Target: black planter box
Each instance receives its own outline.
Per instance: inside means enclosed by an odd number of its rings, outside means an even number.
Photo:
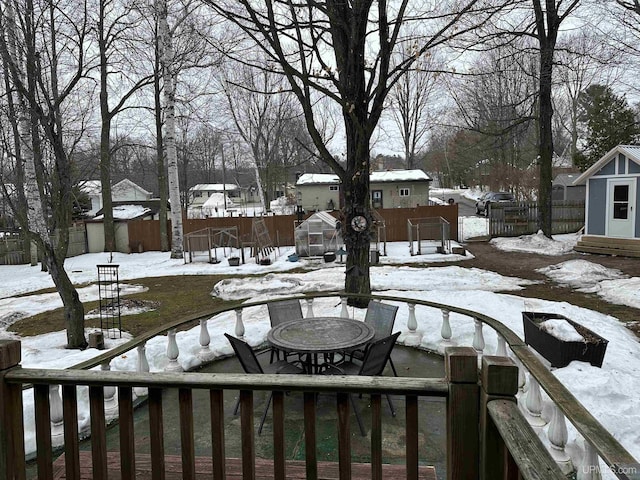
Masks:
[[[596,367],[601,367],[607,346],[608,341],[585,327],[561,315],[549,313],[522,312],[523,320],[525,343],[531,346],[555,367],[564,367],[574,360],[587,362]],[[564,341],[539,328],[540,323],[551,319],[563,319],[569,323],[584,337],[586,341]]]
[[[229,257],[228,260],[229,265],[232,266],[239,266],[240,262],[240,258],[238,257]]]

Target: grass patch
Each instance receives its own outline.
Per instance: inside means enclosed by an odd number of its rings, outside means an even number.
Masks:
[[[145,292],[129,295],[124,298],[155,301],[160,303],[156,310],[133,315],[121,316],[122,329],[136,336],[149,330],[180,318],[207,312],[226,303],[237,303],[214,298],[210,295],[215,283],[229,276],[219,275],[198,275],[194,276],[151,277],[122,282],[128,284],[143,285],[149,289]],[[63,309],[59,308],[20,320],[12,325],[7,329],[21,336],[32,336],[65,329]],[[85,320],[85,327],[100,327],[100,318]],[[85,312],[99,307],[99,301],[84,302]]]

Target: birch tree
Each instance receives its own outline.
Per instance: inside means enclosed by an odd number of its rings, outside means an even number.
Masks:
[[[175,101],[177,74],[172,34],[168,22],[167,0],[156,0],[156,8],[158,19],[158,50],[163,82],[163,98],[162,109],[164,121],[163,145],[168,171],[168,188],[171,207],[172,242],[171,249],[171,258],[183,258],[183,230],[176,141],[175,112]]]
[[[342,235],[348,251],[345,281],[345,292],[369,294],[371,290],[369,272],[369,250],[372,220],[369,181],[371,140],[381,116],[391,89],[414,63],[416,59],[442,44],[464,36],[489,19],[506,1],[475,0],[431,2],[351,0],[326,0],[295,3],[272,0],[204,0],[211,8],[245,33],[248,42],[239,43],[237,51],[230,54],[242,63],[258,65],[246,46],[250,44],[261,50],[268,60],[270,68],[286,76],[290,88],[302,107],[307,128],[319,156],[339,176],[345,200]],[[346,167],[339,163],[317,127],[317,122],[326,112],[318,110],[317,100],[321,97],[330,98],[342,118],[342,130],[345,140]],[[402,45],[412,45],[418,43],[413,56],[396,56]],[[365,307],[366,300],[350,296],[349,303]],[[424,34],[415,39],[409,32],[414,31],[418,22]]]
[[[69,115],[81,97],[75,94],[84,75],[85,41],[88,33],[87,12],[81,8],[62,10],[69,5],[62,3],[37,5],[31,0],[27,0],[15,11],[13,2],[0,2],[0,55],[2,59],[4,79],[15,116],[8,118],[14,137],[12,156],[18,167],[16,181],[17,199],[13,205],[16,216],[29,241],[36,243],[63,303],[68,348],[85,348],[87,344],[84,334],[84,310],[77,293],[64,268],[73,203],[73,190],[72,163],[68,152],[73,144],[67,131]],[[58,239],[53,240],[54,231]]]

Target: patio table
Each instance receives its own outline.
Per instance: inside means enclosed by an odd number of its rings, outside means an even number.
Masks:
[[[272,346],[280,350],[290,353],[297,353],[305,357],[306,369],[308,373],[317,372],[319,367],[317,359],[321,354],[324,358],[331,358],[333,354],[344,352],[365,345],[373,339],[375,333],[373,328],[361,321],[339,317],[311,317],[282,323],[274,327],[268,332],[267,339]]]

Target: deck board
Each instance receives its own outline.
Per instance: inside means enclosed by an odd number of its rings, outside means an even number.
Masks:
[[[182,480],[181,455],[166,455],[165,460],[166,480]],[[136,454],[136,479],[151,479],[151,456],[147,454]],[[339,478],[338,462],[318,462],[318,480],[335,480]],[[256,480],[269,480],[273,478],[273,460],[256,458]],[[304,461],[287,461],[287,480],[300,480],[306,478],[306,470]],[[226,480],[242,480],[242,459],[228,458],[226,462]],[[118,452],[107,452],[107,464],[109,479],[115,480],[120,479],[120,456]],[[196,476],[203,478],[212,478],[212,459],[207,457],[196,457]],[[89,480],[93,478],[91,463],[91,452],[84,451],[80,453],[80,478]],[[383,469],[383,478],[396,479],[406,478],[406,465],[392,465],[384,464]],[[352,480],[371,479],[371,466],[367,463],[352,463]],[[66,479],[63,453],[54,463],[54,480]],[[429,480],[436,480],[435,469],[430,466],[420,466],[419,471],[420,479]]]

